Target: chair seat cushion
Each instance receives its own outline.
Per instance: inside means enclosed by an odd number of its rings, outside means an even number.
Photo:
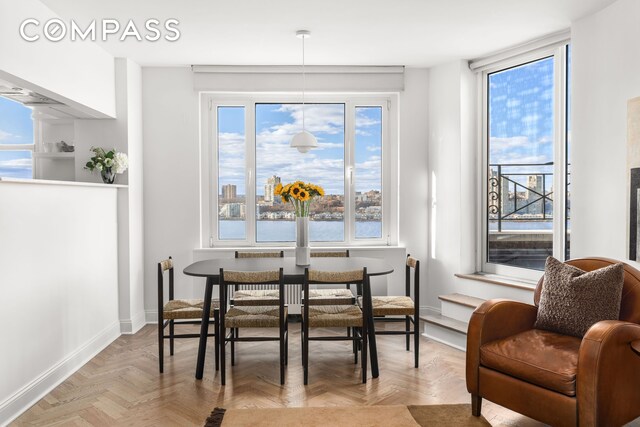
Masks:
[[[233,306],[225,315],[225,327],[230,328],[252,327],[252,328],[275,327],[279,327],[279,306]],[[288,314],[288,310],[286,306],[284,309],[284,319]]]
[[[163,317],[166,319],[198,319],[202,317],[202,311],[204,303],[203,299],[175,299],[167,302],[163,308]],[[210,317],[214,317],[214,313],[219,307],[219,301],[215,298],[212,302],[210,313]]]
[[[507,338],[486,343],[480,347],[480,361],[481,365],[545,388],[570,396],[576,396],[576,380],[578,357],[581,339],[573,336],[563,335],[548,331],[533,329]]]
[[[309,292],[311,305],[353,305],[355,301],[353,293],[348,289],[343,288],[343,289],[337,288],[339,289],[310,289]]]
[[[270,289],[262,289],[258,290],[239,290],[234,292],[232,299],[233,304],[239,306],[273,306],[279,304],[279,291]]]
[[[354,305],[318,305],[309,307],[309,327],[362,327],[362,312],[360,308]],[[303,307],[303,317],[305,307]]]
[[[415,315],[415,308],[413,300],[409,297],[405,296],[372,296],[373,316],[400,315]],[[358,303],[361,308],[362,306],[362,297],[358,297]]]

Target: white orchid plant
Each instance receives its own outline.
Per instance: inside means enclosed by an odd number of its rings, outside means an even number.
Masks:
[[[99,172],[108,171],[115,174],[122,174],[128,169],[128,158],[126,154],[121,152],[117,152],[114,148],[108,151],[100,147],[92,147],[90,151],[94,152],[94,156],[86,163],[85,168],[92,172],[97,170]]]

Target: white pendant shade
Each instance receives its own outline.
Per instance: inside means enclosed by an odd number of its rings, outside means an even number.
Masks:
[[[316,138],[312,134],[308,132],[303,130],[294,136],[291,142],[291,147],[296,148],[299,152],[304,153],[308,152],[309,150],[318,146]]]

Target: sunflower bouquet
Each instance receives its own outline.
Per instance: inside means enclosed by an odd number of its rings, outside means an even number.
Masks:
[[[280,195],[284,202],[290,202],[294,206],[296,217],[308,217],[310,204],[313,198],[325,196],[324,189],[320,186],[309,183],[305,183],[301,181],[297,181],[284,185],[279,183],[274,190],[274,195]]]

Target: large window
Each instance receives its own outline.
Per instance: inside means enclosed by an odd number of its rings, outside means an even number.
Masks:
[[[33,162],[32,157],[34,144],[33,131],[32,110],[15,101],[0,97],[0,177],[9,178],[33,178]]]
[[[548,255],[563,259],[569,257],[568,178],[567,151],[568,147],[568,85],[569,75],[567,71],[568,45],[547,50],[520,62],[509,61],[484,72],[486,164],[485,244],[483,270],[496,273],[517,274],[512,268],[542,270]]]
[[[250,244],[279,245],[295,242],[295,218],[292,206],[273,193],[276,185],[300,180],[317,184],[325,188],[325,196],[312,202],[310,218],[310,240],[318,245],[392,243],[394,238],[391,209],[392,201],[383,197],[385,185],[389,185],[392,174],[384,170],[394,167],[385,160],[389,149],[389,111],[392,106],[392,98],[319,96],[305,104],[305,128],[317,138],[319,147],[303,154],[290,147],[290,141],[302,127],[302,104],[285,96],[275,99],[259,96],[250,98],[217,96],[212,94],[204,97],[203,131],[212,139],[208,145],[210,178],[208,198],[211,202],[211,217],[208,222],[211,245],[237,245]]]

